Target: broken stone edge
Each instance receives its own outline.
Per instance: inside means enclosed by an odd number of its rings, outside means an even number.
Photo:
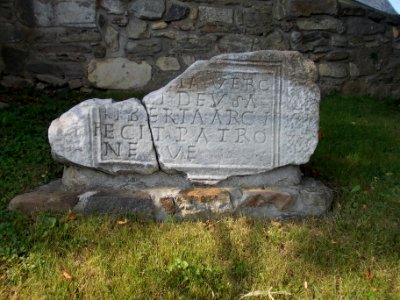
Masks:
[[[254,58],[259,59],[264,56],[265,61],[272,62],[280,62],[284,64],[289,61],[286,72],[282,75],[286,81],[293,82],[293,90],[300,85],[308,85],[309,91],[313,96],[313,100],[318,99],[315,104],[312,110],[315,114],[313,119],[314,129],[307,135],[315,137],[310,143],[308,153],[303,153],[303,157],[297,159],[295,155],[287,155],[288,159],[284,160],[279,166],[254,168],[250,169],[243,168],[237,169],[230,169],[230,175],[222,174],[221,171],[226,169],[222,168],[202,170],[194,170],[190,167],[183,166],[170,166],[163,161],[163,157],[160,151],[158,143],[153,139],[160,169],[167,173],[184,172],[190,181],[195,182],[212,185],[231,177],[240,176],[254,175],[273,170],[279,167],[290,165],[299,165],[307,163],[313,155],[318,144],[319,115],[320,91],[316,83],[318,79],[318,72],[314,63],[310,60],[306,58],[300,53],[296,51],[286,51],[263,50],[251,52],[221,54],[213,57],[208,60],[199,60],[195,62],[177,77],[173,79],[161,88],[148,94],[143,98],[142,102],[149,114],[151,99],[157,95],[168,91],[178,81],[190,75],[194,75],[198,72],[206,70],[208,66],[222,65],[229,61],[244,61]],[[154,130],[148,123],[153,136],[155,135]]]

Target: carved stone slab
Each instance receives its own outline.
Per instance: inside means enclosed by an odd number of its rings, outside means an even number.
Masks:
[[[48,132],[49,140],[52,150],[53,157],[61,162],[99,169],[111,173],[120,173],[129,172],[149,174],[159,169],[154,149],[146,111],[139,100],[133,98],[122,102],[113,103],[111,99],[102,100],[98,99],[87,100],[74,107],[59,118],[53,121]]]
[[[161,169],[168,171],[184,171],[190,180],[208,183],[218,181],[234,175],[245,175],[259,173],[290,164],[299,165],[307,162],[314,151],[318,141],[319,111],[320,91],[316,84],[317,74],[314,63],[306,59],[298,52],[260,51],[256,52],[220,55],[208,61],[199,61],[195,63],[180,76],[169,83],[164,87],[146,96],[143,100],[147,110],[152,133]]]

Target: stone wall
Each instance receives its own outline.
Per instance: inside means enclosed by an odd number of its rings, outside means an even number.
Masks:
[[[109,89],[128,89],[149,91],[158,88],[182,72],[195,60],[209,58],[220,53],[249,51],[265,49],[298,50],[317,63],[320,75],[319,83],[324,93],[339,91],[345,94],[390,95],[400,97],[400,16],[391,16],[349,1],[263,0],[184,0],[178,1],[164,0],[0,0],[0,41],[1,51],[0,62],[1,84],[6,86],[25,85],[35,85],[42,87],[47,85],[62,86],[68,84],[72,89],[88,85]]]

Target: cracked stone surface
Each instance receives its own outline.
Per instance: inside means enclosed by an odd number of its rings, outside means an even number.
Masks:
[[[219,55],[207,61],[197,61],[182,74],[162,88],[146,96],[141,103],[137,98],[115,103],[110,100],[92,99],[79,104],[53,122],[49,130],[49,139],[54,157],[62,162],[101,170],[112,174],[129,173],[151,174],[160,169],[167,173],[184,173],[190,181],[206,184],[215,184],[230,177],[259,174],[285,166],[303,164],[307,162],[317,146],[318,139],[320,91],[316,84],[317,72],[314,63],[297,52],[273,51],[259,51],[246,53]]]
[[[259,51],[246,53],[219,55],[207,61],[197,61],[182,74],[162,88],[146,96],[143,100],[147,110],[161,169],[167,172],[181,171],[187,174],[190,180],[205,183],[213,183],[235,175],[249,175],[263,172],[287,165],[297,165],[306,163],[315,150],[318,140],[320,91],[316,84],[317,72],[313,62],[306,59],[298,52],[280,51]]]

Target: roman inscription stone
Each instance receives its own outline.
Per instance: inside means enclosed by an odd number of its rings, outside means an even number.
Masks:
[[[314,151],[317,144],[320,92],[316,84],[317,72],[314,63],[297,52],[265,51],[247,53],[225,54],[215,57],[208,61],[197,61],[181,75],[159,90],[147,95],[143,100],[147,110],[151,130],[161,168],[166,171],[184,171],[190,180],[205,183],[214,183],[231,176],[255,174],[291,164],[296,165],[306,163]]]
[[[122,102],[113,103],[111,99],[93,99],[85,101],[65,113],[59,118],[53,121],[49,129],[49,139],[53,155],[55,159],[66,163],[99,169],[111,173],[122,173],[126,172],[148,174],[158,170],[158,166],[153,145],[146,112],[139,100],[133,98]]]

